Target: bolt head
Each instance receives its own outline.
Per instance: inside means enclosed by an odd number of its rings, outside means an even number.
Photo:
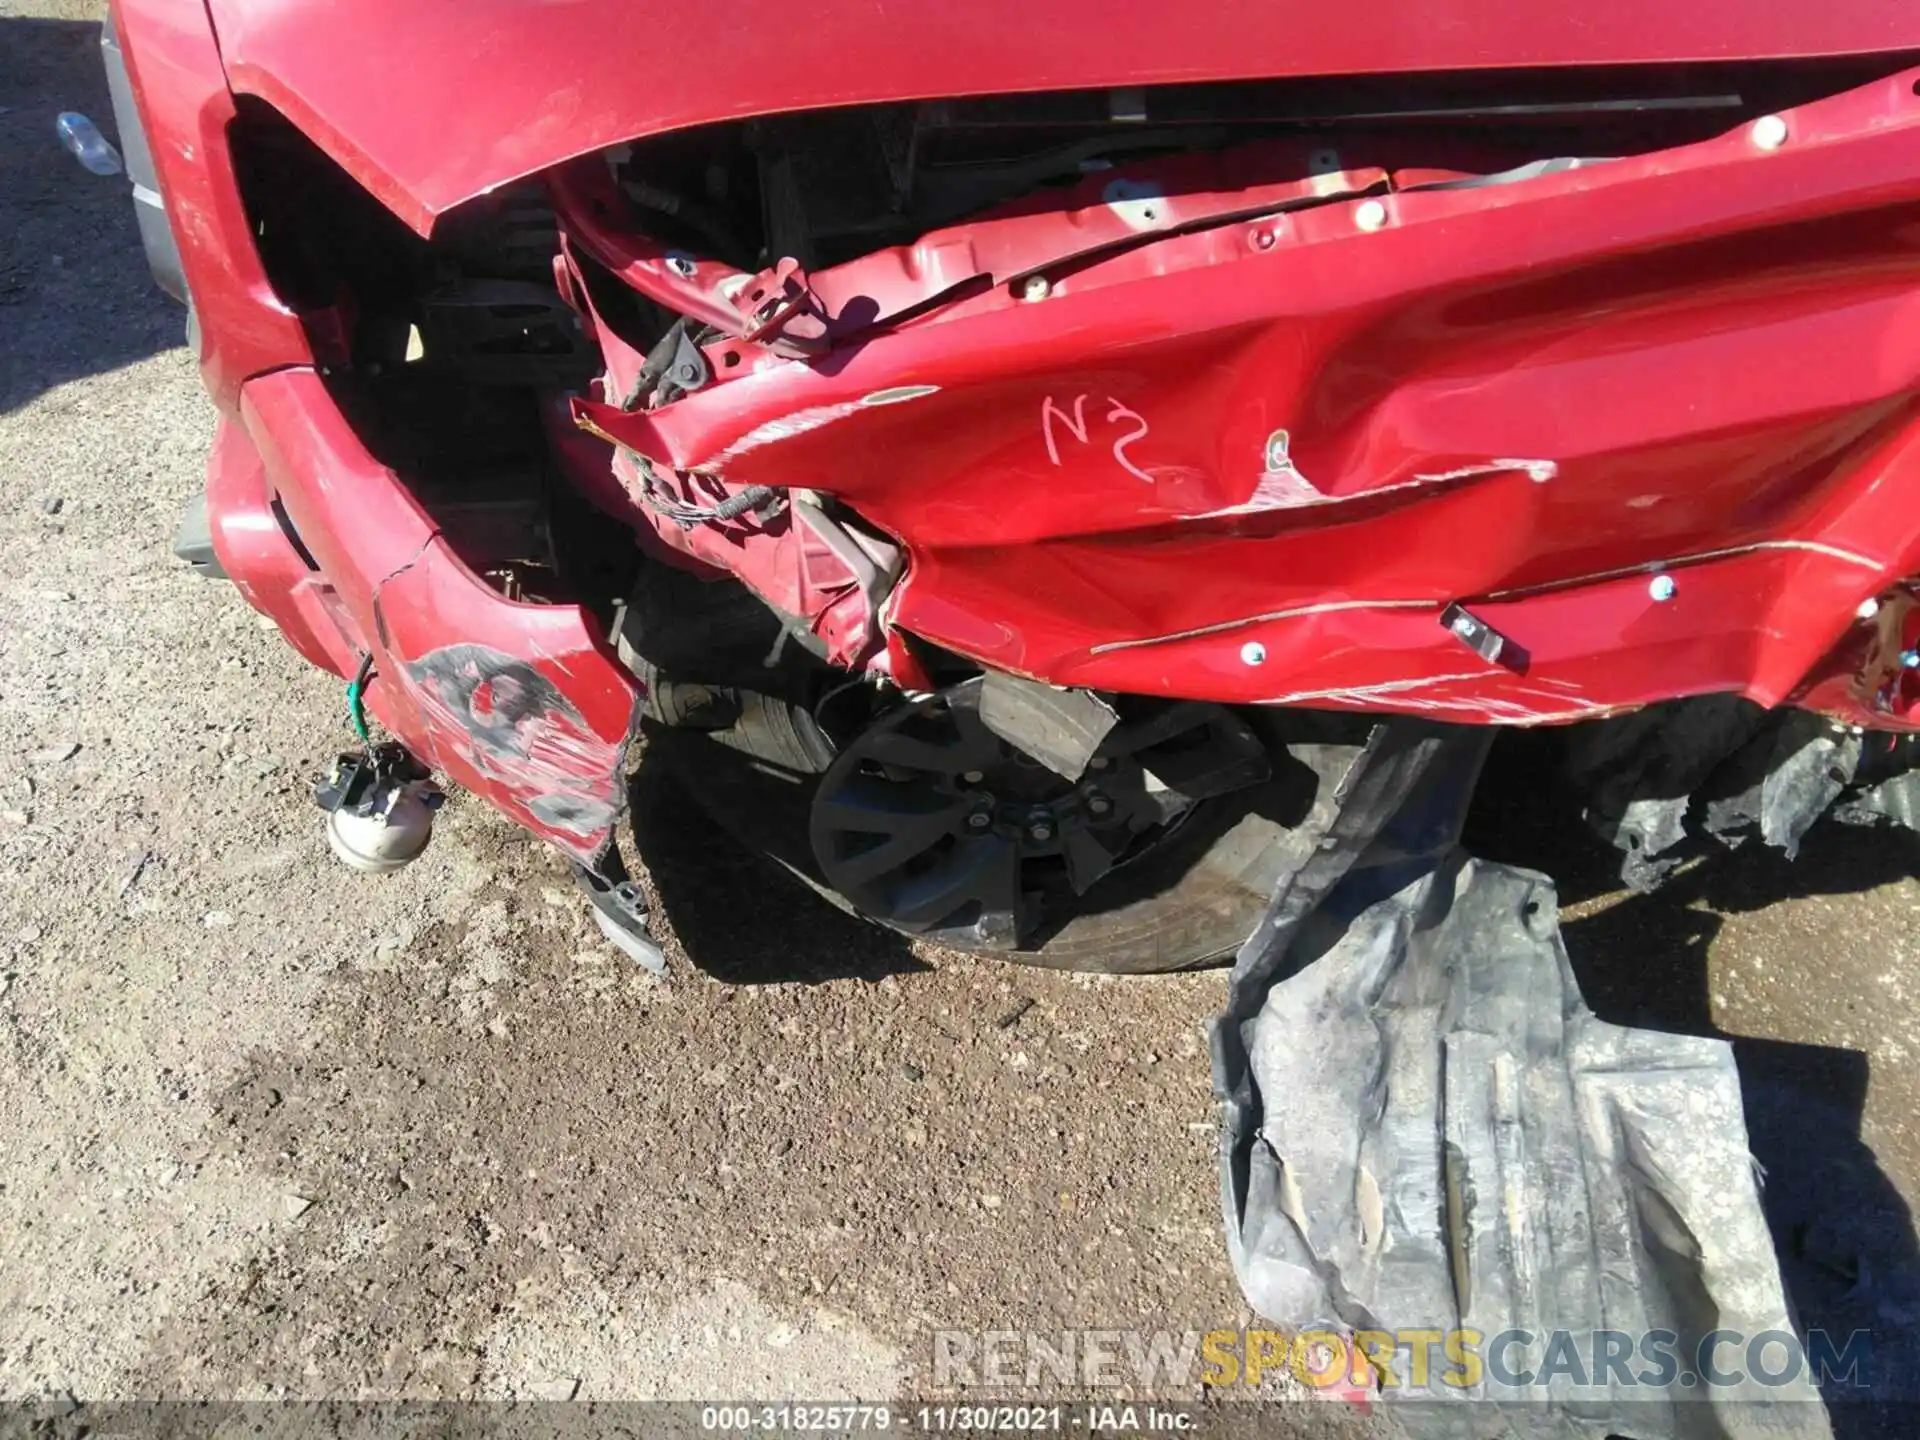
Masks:
[[[1260,251],[1267,251],[1274,248],[1277,238],[1272,228],[1263,226],[1251,231],[1250,242],[1253,248]]]
[[[981,941],[993,941],[1006,938],[1012,934],[1013,929],[1010,917],[1003,914],[987,914],[978,919],[973,927],[976,938]]]
[[[1045,821],[1034,821],[1029,825],[1027,833],[1031,839],[1037,842],[1045,842],[1051,840],[1054,834],[1053,826]]]
[[[1290,454],[1290,432],[1283,429],[1274,432],[1268,437],[1264,454],[1265,467],[1268,473],[1282,473],[1292,470]]]
[[[1111,762],[1106,756],[1093,756],[1088,763],[1088,768],[1097,771],[1102,771],[1110,768]]]
[[[1032,302],[1046,299],[1051,292],[1050,282],[1043,276],[1035,275],[1027,278],[1022,284],[1021,295],[1023,300]]]
[[[1268,655],[1264,645],[1256,641],[1251,641],[1243,645],[1240,652],[1240,657],[1245,665],[1256,666],[1263,664]]]
[[[1789,128],[1786,120],[1778,115],[1765,115],[1754,121],[1750,130],[1751,141],[1757,148],[1767,151],[1777,150],[1789,139]]]
[[[1097,816],[1106,815],[1112,810],[1112,802],[1103,796],[1095,795],[1088,798],[1087,805],[1090,813]]]
[[[1879,613],[1880,603],[1877,598],[1868,598],[1860,603],[1856,611],[1857,618],[1861,620],[1871,620]]]
[[[1671,600],[1677,592],[1677,583],[1671,575],[1655,575],[1649,583],[1649,595],[1655,602],[1665,602]]]
[[[970,770],[963,773],[962,778],[966,783],[973,784],[979,784],[984,778],[984,772],[977,770]]]
[[[992,815],[985,811],[976,811],[968,815],[966,822],[969,828],[980,830],[990,827]]]
[[[1354,211],[1354,222],[1360,230],[1368,232],[1378,231],[1386,225],[1389,217],[1386,205],[1380,200],[1375,199],[1362,202]]]

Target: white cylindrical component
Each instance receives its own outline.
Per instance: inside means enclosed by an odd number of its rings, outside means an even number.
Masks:
[[[420,855],[430,838],[434,811],[427,802],[428,789],[417,782],[399,787],[388,804],[377,813],[362,815],[339,809],[329,814],[326,827],[329,844],[338,858],[353,869],[371,873],[394,872]]]

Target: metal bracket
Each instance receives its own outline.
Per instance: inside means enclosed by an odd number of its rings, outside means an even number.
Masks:
[[[648,905],[643,891],[630,877],[616,842],[610,842],[593,867],[575,862],[571,869],[593,908],[594,919],[606,938],[630,958],[655,975],[665,976],[668,970],[663,952],[648,930]]]
[[[788,256],[757,275],[729,298],[742,317],[741,338],[750,342],[779,340],[808,351],[823,346],[825,337],[824,317],[808,276],[798,260]]]
[[[1525,673],[1529,658],[1525,649],[1456,602],[1448,606],[1440,617],[1443,626],[1483,659],[1518,673]]]

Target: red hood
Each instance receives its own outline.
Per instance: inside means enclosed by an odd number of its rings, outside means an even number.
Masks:
[[[1097,0],[824,0],[808,6],[753,0],[643,7],[628,0],[406,0],[208,0],[232,89],[273,103],[400,217],[424,233],[438,214],[482,192],[573,156],[641,135],[744,116],[837,105],[959,95],[1292,76],[1825,55],[1920,48],[1920,7],[1911,0],[1631,0],[1576,5],[1547,0],[1375,0],[1365,5],[1256,0],[1117,6]]]

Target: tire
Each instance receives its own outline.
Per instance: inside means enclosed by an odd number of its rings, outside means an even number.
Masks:
[[[947,931],[934,938],[939,945],[1058,970],[1122,974],[1163,973],[1206,967],[1229,959],[1259,924],[1279,882],[1296,862],[1288,836],[1313,803],[1317,781],[1313,771],[1289,757],[1271,716],[1250,716],[1272,759],[1271,777],[1198,804],[1147,853],[1110,871],[1078,897],[1071,912],[1019,949],[970,942]],[[736,692],[737,717],[721,728],[654,727],[647,748],[719,823],[739,840],[769,856],[842,909],[859,916],[864,913],[828,883],[807,836],[811,801],[834,752],[804,710],[753,692]]]

